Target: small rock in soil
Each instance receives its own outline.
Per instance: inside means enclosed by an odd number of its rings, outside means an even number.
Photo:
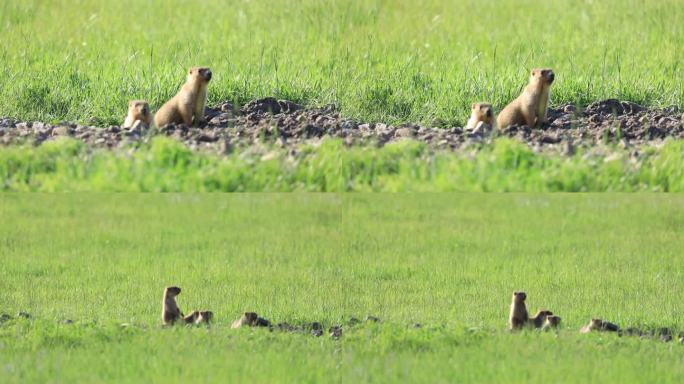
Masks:
[[[273,98],[265,98],[249,102],[237,110],[229,101],[205,110],[208,123],[202,128],[171,124],[160,128],[157,132],[183,142],[194,150],[211,152],[224,155],[241,148],[257,145],[273,145],[293,149],[305,143],[318,145],[321,138],[328,136],[342,139],[347,146],[373,144],[380,146],[409,138],[423,142],[435,149],[465,151],[472,145],[476,150],[489,134],[485,130],[465,133],[462,128],[425,127],[412,124],[394,126],[383,123],[365,123],[341,117],[335,106],[305,109],[299,104]],[[603,143],[618,143],[622,140],[629,140],[630,147],[638,148],[653,142],[660,143],[664,138],[684,139],[684,117],[678,108],[647,109],[634,103],[611,99],[592,103],[582,111],[570,104],[548,109],[549,124],[542,129],[519,126],[506,127],[499,130],[500,135],[524,142],[536,151],[552,151],[567,155],[574,153],[574,148],[584,147],[590,148]],[[31,142],[38,145],[55,137],[70,136],[96,148],[118,148],[129,142],[134,144],[146,139],[144,135],[145,129],[124,130],[117,126],[102,128],[65,123],[54,126],[39,122],[20,122],[10,118],[0,118],[0,135],[3,145]]]

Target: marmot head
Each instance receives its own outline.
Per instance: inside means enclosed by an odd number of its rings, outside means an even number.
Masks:
[[[174,286],[170,286],[165,288],[165,293],[167,296],[174,297],[181,293],[181,288]]]
[[[212,79],[212,73],[209,67],[193,67],[188,70],[188,82],[196,82],[198,81],[203,83],[207,83]]]
[[[596,318],[592,318],[590,322],[590,328],[595,329],[600,329],[603,325],[603,320],[601,319]]]
[[[548,68],[536,68],[531,71],[530,82],[539,82],[544,83],[550,85],[555,81],[555,75],[552,69]]]
[[[491,124],[494,114],[492,105],[488,103],[473,103],[471,107],[471,114],[480,117],[480,120],[485,122]]]
[[[133,111],[136,115],[140,116],[144,116],[148,115],[149,111],[149,105],[147,101],[143,100],[133,100],[129,101],[129,111]]]
[[[515,293],[514,291],[512,297],[514,302],[519,303],[523,303],[526,299],[526,293],[521,291],[516,291]]]

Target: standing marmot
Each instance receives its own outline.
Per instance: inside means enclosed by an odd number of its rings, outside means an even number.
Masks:
[[[152,121],[152,115],[150,111],[149,104],[144,100],[130,100],[129,103],[128,113],[123,124],[123,128],[128,128],[133,127],[137,120],[143,123],[147,126],[147,128],[151,127]]]
[[[155,124],[159,128],[171,123],[183,123],[188,127],[192,126],[193,121],[197,124],[204,121],[204,113],[207,97],[207,86],[212,77],[212,73],[210,69],[205,67],[194,67],[189,69],[186,82],[177,94],[163,105],[158,111],[155,116]]]
[[[487,124],[489,126],[484,129],[489,130],[495,128],[496,121],[493,110],[493,106],[488,103],[474,103],[471,107],[471,115],[466,125],[466,130],[474,130],[483,124]]]
[[[509,328],[512,330],[520,329],[524,327],[527,323],[529,319],[527,309],[525,304],[526,296],[526,292],[513,292],[512,297],[512,303],[510,308],[509,321]]]
[[[531,128],[547,122],[546,118],[547,110],[550,94],[550,87],[555,79],[555,73],[550,69],[544,68],[542,69],[533,69],[528,84],[519,97],[514,100],[499,113],[497,120],[498,127],[502,129],[506,128],[511,125],[526,125]]]
[[[175,286],[165,287],[163,298],[162,321],[163,325],[172,325],[183,316],[181,311],[176,302],[175,297],[181,293],[181,289]]]

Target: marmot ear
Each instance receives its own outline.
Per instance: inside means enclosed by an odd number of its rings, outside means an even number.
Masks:
[[[536,68],[535,70],[534,68],[531,72],[531,76],[535,76],[537,72]]]
[[[471,109],[475,109],[477,104],[478,103],[474,103],[471,105]]]

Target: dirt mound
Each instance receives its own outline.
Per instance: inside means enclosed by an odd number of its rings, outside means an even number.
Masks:
[[[280,100],[270,97],[253,101],[243,106],[240,110],[242,114],[248,116],[253,114],[257,115],[267,113],[273,114],[284,113],[290,113],[304,108],[302,106],[293,102],[284,100]]]
[[[623,146],[637,146],[671,137],[678,139],[684,138],[684,117],[677,107],[672,107],[664,109],[647,109],[634,103],[610,99],[593,103],[582,111],[569,104],[549,111],[549,125],[540,130],[523,127],[510,127],[501,131],[504,135],[515,137],[528,143],[541,145],[568,142],[578,145],[590,145],[600,142],[617,142]]]
[[[326,136],[342,139],[347,145],[370,144],[381,146],[388,143],[409,138],[424,142],[435,148],[457,150],[463,147],[484,142],[489,138],[482,132],[469,132],[459,127],[440,128],[408,123],[396,126],[379,123],[366,123],[343,117],[333,105],[320,108],[306,108],[291,101],[263,98],[238,107],[226,102],[206,110],[207,125],[199,128],[192,128],[181,125],[167,125],[156,133],[176,138],[194,149],[226,153],[236,147],[267,143],[283,147],[291,147],[307,142],[315,142]],[[634,103],[611,99],[592,103],[583,110],[569,104],[548,111],[549,124],[539,130],[523,126],[512,126],[498,131],[499,135],[516,138],[539,150],[551,149],[567,152],[566,148],[608,142],[616,142],[623,146],[634,146],[661,141],[668,137],[684,139],[684,116],[677,107],[662,109],[648,109]],[[116,126],[102,128],[72,124],[47,124],[39,122],[23,122],[3,117],[0,121],[0,142],[6,144],[31,141],[38,145],[46,140],[66,136],[73,137],[96,147],[115,147],[145,139],[151,134],[138,128],[126,129]]]

